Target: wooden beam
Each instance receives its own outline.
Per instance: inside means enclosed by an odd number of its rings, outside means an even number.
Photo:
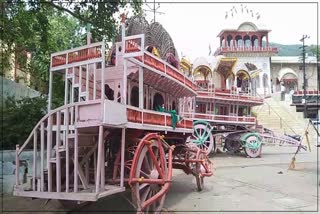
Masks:
[[[40,148],[41,152],[40,157],[40,181],[41,183],[40,187],[40,191],[44,191],[44,138],[45,134],[44,131],[45,133],[44,126],[44,122],[42,122],[40,128],[41,135],[40,138],[41,142],[40,140]]]
[[[36,188],[36,184],[37,170],[37,132],[38,128],[37,130],[36,128],[33,134],[34,139],[33,152],[33,175],[32,188],[35,192]]]

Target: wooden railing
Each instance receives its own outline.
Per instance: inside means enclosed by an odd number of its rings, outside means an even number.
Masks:
[[[278,53],[278,48],[274,47],[267,46],[269,47],[221,47],[216,50],[215,54],[219,54],[225,52],[269,52]]]
[[[320,91],[316,90],[307,90],[306,93],[307,96],[314,95],[320,95]],[[296,91],[295,90],[294,95],[300,96],[303,96],[304,95],[304,91],[302,90],[300,91]]]
[[[171,77],[176,80],[177,80],[184,85],[190,88],[194,91],[198,88],[197,87],[196,83],[191,80],[183,74],[176,68],[154,55],[146,51],[141,50],[140,46],[137,42],[137,38],[132,38],[134,39],[126,39],[125,42],[125,53],[132,54],[139,52],[143,53],[139,56],[133,56],[133,58],[158,71]]]
[[[230,90],[226,90],[222,91],[218,89],[216,89],[212,92],[201,91],[197,91],[199,97],[200,96],[211,98],[223,99],[228,100],[247,101],[251,102],[260,103],[262,104],[264,101],[264,99],[256,96],[252,96],[237,94],[233,93],[232,94]]]
[[[100,42],[99,43],[95,43],[77,48],[72,49],[52,54],[51,57],[51,67],[55,67],[59,66],[73,63],[83,61],[94,59],[103,57],[102,56],[102,48],[103,44],[104,43]]]
[[[32,163],[33,167],[32,184],[32,190],[40,192],[63,192],[61,191],[69,192],[72,184],[75,193],[78,191],[78,179],[74,179],[74,183],[70,184],[69,175],[73,169],[69,169],[71,158],[71,156],[75,158],[78,157],[78,150],[74,149],[74,154],[69,154],[69,139],[77,137],[77,132],[75,129],[75,124],[79,118],[79,108],[83,106],[99,104],[102,101],[98,100],[99,101],[92,101],[84,103],[74,103],[63,106],[51,111],[40,120],[34,128],[27,139],[21,147],[17,144],[16,149],[16,168],[15,172],[16,182],[16,186],[20,186],[19,163],[21,154],[28,145],[33,144],[33,156]],[[40,150],[40,171],[37,170],[37,154]],[[66,176],[66,183],[61,185],[61,176],[62,174]],[[65,162],[61,160],[61,152],[65,152]],[[53,189],[53,175],[56,174],[56,183]],[[74,170],[73,177],[78,178],[78,174],[77,170]],[[53,167],[52,164],[56,164],[55,170],[57,172],[53,174]],[[45,187],[45,179],[49,185]],[[40,142],[40,149],[38,146],[38,142]],[[39,135],[41,139],[37,139]],[[75,166],[77,168],[77,160]],[[66,170],[62,172],[62,168]],[[45,175],[45,170],[48,173]]]
[[[138,108],[130,106],[127,106],[127,117],[129,122],[137,123],[142,124],[155,125],[167,127],[171,127],[172,125],[172,119],[170,114],[166,113],[158,112],[144,109],[142,110]],[[192,129],[193,127],[193,123],[191,119],[185,119],[187,118],[183,119],[178,123],[176,127],[179,128]]]
[[[225,122],[244,123],[256,124],[256,119],[255,117],[241,116],[237,116],[219,115],[210,114],[194,113],[182,113],[183,116],[188,118],[192,118],[194,120],[205,120],[215,122]]]

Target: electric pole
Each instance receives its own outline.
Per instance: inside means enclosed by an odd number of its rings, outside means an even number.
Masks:
[[[303,44],[301,48],[302,48],[302,52],[303,66],[303,82],[304,98],[304,118],[307,118],[307,106],[306,91],[306,87],[307,85],[306,80],[307,82],[306,77],[306,71],[305,66],[306,68],[305,61],[305,56],[306,52],[305,47],[308,47],[306,46],[305,45],[305,40],[306,38],[310,38],[310,36],[304,35],[303,36],[301,40],[300,40]]]
[[[149,10],[145,10],[143,11],[149,12],[153,12],[154,17],[153,22],[157,21],[156,20],[155,17],[156,19],[156,13],[161,14],[159,15],[164,14],[165,14],[165,13],[157,11],[160,7],[160,3],[159,2],[156,8],[156,4],[155,0],[153,2],[153,8],[152,8],[148,5],[147,0],[145,0],[145,2],[146,6],[150,9]]]

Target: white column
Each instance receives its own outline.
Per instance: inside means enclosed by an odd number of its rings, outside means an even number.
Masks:
[[[144,93],[143,82],[143,70],[141,66],[139,66],[139,108],[142,109],[143,109],[144,105],[144,95],[143,91]]]
[[[48,111],[49,113],[51,109],[52,99],[52,84],[53,78],[52,80],[53,76],[53,73],[50,69],[49,76],[49,89],[48,104]]]
[[[124,158],[125,152],[125,133],[126,129],[124,127],[122,130],[121,145],[121,163],[120,167],[121,165],[120,172],[120,186],[123,187],[124,185],[124,168],[125,156]]]
[[[127,60],[125,59],[123,59],[123,67],[124,65],[123,69],[124,67],[123,72],[123,89],[122,87],[123,91],[123,104],[126,104],[127,99]],[[130,100],[128,100],[128,103],[130,103]],[[128,92],[129,94],[130,92],[130,91]]]

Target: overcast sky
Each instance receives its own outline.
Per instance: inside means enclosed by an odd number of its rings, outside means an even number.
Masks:
[[[180,57],[182,53],[193,59],[200,56],[208,56],[209,52],[209,43],[213,52],[219,47],[219,40],[217,36],[222,29],[233,28],[237,28],[240,23],[245,20],[253,22],[259,26],[265,26],[262,28],[272,30],[269,34],[269,41],[284,44],[301,44],[300,40],[303,34],[309,35],[310,39],[306,40],[306,45],[317,44],[317,4],[313,3],[248,3],[211,3],[182,3],[178,0],[172,0],[162,1],[156,0],[156,2],[161,2],[158,11],[166,14],[156,14],[156,21],[160,22],[172,37]],[[251,13],[247,14],[246,9],[241,14],[241,4],[247,7],[248,11],[252,10],[254,15],[260,14],[260,18],[252,17]],[[151,21],[153,18],[153,12],[147,12],[147,19]],[[233,18],[230,10],[235,6],[237,13],[233,12]],[[153,3],[148,3],[149,7],[153,7]],[[228,10],[228,18],[224,19]],[[148,9],[146,5],[143,8]]]

